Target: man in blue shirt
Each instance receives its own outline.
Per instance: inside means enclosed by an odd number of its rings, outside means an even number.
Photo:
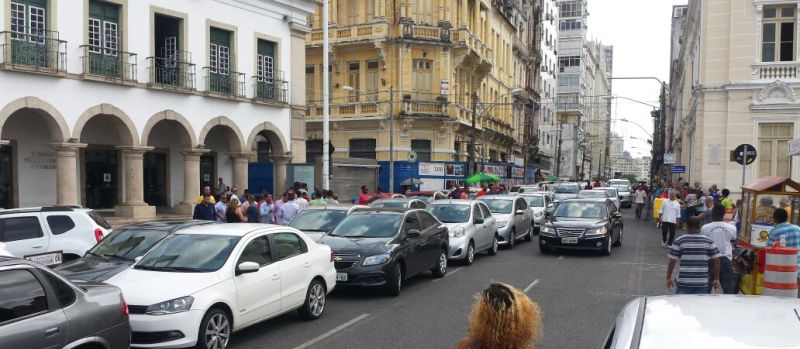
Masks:
[[[215,220],[215,212],[214,205],[211,204],[210,199],[212,197],[207,193],[203,195],[202,201],[194,207],[193,219],[202,220]]]
[[[773,220],[776,225],[770,230],[769,235],[768,246],[772,246],[776,242],[780,243],[781,246],[795,248],[800,250],[800,227],[794,224],[788,223],[788,212],[782,208],[776,208],[773,213]],[[798,284],[800,287],[800,268],[798,268]],[[800,254],[798,254],[798,267],[800,267]]]
[[[720,262],[718,258],[722,255],[712,240],[700,233],[700,219],[695,216],[687,218],[687,233],[676,239],[669,249],[669,260],[666,283],[667,289],[671,291],[673,287],[672,273],[678,261],[680,265],[679,272],[675,283],[676,287],[675,294],[709,294],[709,265],[711,264],[713,271],[713,289],[720,289]]]

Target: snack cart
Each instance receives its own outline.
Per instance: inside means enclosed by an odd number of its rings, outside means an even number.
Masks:
[[[800,184],[786,177],[770,177],[761,178],[746,186],[742,187],[743,191],[742,203],[739,209],[741,216],[741,224],[739,228],[739,238],[738,243],[740,250],[734,261],[741,276],[740,291],[745,294],[754,295],[762,294],[765,260],[765,249],[769,236],[769,232],[774,225],[772,214],[776,208],[785,208],[789,214],[789,222],[796,224],[800,221]]]

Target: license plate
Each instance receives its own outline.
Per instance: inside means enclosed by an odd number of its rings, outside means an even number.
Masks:
[[[24,259],[47,266],[51,266],[61,264],[63,260],[63,255],[62,251],[57,251],[55,252],[45,253],[41,254],[24,256]]]
[[[336,278],[337,281],[348,281],[348,274],[346,273],[337,273]]]
[[[561,239],[562,244],[577,244],[578,242],[578,238],[574,237],[567,237]]]

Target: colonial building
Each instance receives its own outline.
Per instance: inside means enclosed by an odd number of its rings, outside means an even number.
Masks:
[[[690,1],[688,9],[675,8],[673,17],[685,15],[686,19],[681,23],[680,38],[672,41],[678,43],[671,68],[668,116],[671,121],[665,141],[666,151],[676,153],[677,164],[688,167],[683,181],[700,181],[705,188],[713,184],[738,192],[743,179],[741,165],[729,160],[729,152],[741,144],[752,144],[758,153],[755,161],[745,169],[745,182],[751,182],[762,176],[783,176],[796,178],[800,172],[800,162],[792,161],[788,153],[788,141],[800,137],[800,100],[797,96],[797,90],[800,86],[800,67],[797,29],[800,16],[799,1],[756,0],[740,3],[723,0]]]
[[[222,177],[228,185],[259,190],[280,190],[285,182],[287,162],[304,162],[303,116],[305,101],[303,73],[307,17],[317,5],[305,0],[214,1],[210,0],[3,0],[0,23],[0,148],[0,208],[59,204],[114,209],[119,216],[153,217],[157,207],[188,212],[204,185],[216,186],[216,178]],[[248,174],[248,167],[260,169],[258,181]]]

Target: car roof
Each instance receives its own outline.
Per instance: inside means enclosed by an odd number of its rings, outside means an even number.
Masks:
[[[438,205],[451,204],[464,205],[468,205],[472,204],[475,200],[459,199],[441,199],[432,202],[428,205]]]
[[[797,312],[800,311],[800,300],[793,298],[783,298],[760,296],[726,295],[674,295],[666,296],[646,297],[644,320],[639,345],[640,349],[683,348],[797,348],[800,323]]]
[[[166,221],[155,221],[139,223],[129,224],[121,227],[118,229],[141,229],[165,231],[174,231],[185,228],[198,225],[213,224],[213,221],[201,220],[170,220]]]
[[[417,208],[393,207],[366,207],[360,208],[350,214],[357,214],[380,213],[394,213],[392,214],[400,213],[404,213],[409,211],[422,210]]]
[[[237,224],[219,224],[199,225],[186,228],[174,233],[178,235],[193,235],[191,234],[201,235],[239,236],[240,237],[256,231],[277,232],[284,232],[288,229],[292,230],[294,229],[278,225],[255,223],[239,223]]]
[[[54,212],[87,212],[92,210],[90,209],[83,208],[79,206],[41,206],[39,207],[13,208],[9,209],[0,210],[0,215],[6,215],[24,213]]]
[[[612,189],[617,190],[617,188],[611,187],[596,187],[598,188],[593,188],[593,190],[601,190]]]
[[[312,210],[345,210],[345,211],[350,209],[354,206],[347,206],[333,205],[327,206],[329,205],[321,206],[323,205],[315,206],[310,206],[306,207],[303,211]]]
[[[608,200],[610,199],[606,198],[576,198],[574,199],[569,199],[561,201],[563,202],[587,202],[604,203]]]
[[[24,264],[26,265],[37,266],[38,264],[21,258],[5,256],[0,256],[0,267],[4,266],[15,265]]]
[[[412,198],[384,198],[380,199],[374,201],[376,202],[408,202],[414,200],[418,200],[420,199]]]
[[[486,195],[478,198],[476,199],[481,200],[491,200],[500,199],[507,200],[511,200],[515,199],[519,197],[518,195]]]

